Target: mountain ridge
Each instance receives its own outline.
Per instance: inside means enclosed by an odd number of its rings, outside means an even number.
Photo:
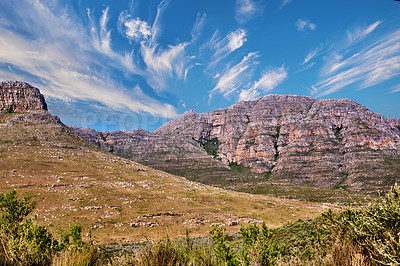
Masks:
[[[386,118],[349,99],[327,99],[319,100],[306,96],[284,95],[269,95],[250,101],[240,102],[226,108],[200,114],[191,110],[174,120],[168,122],[156,130],[149,132],[144,130],[103,132],[71,126],[67,127],[86,140],[103,149],[154,168],[183,176],[195,181],[231,189],[248,191],[249,187],[264,186],[263,182],[268,179],[274,182],[282,182],[328,189],[335,188],[363,191],[385,190],[396,182],[400,172],[400,120],[395,118]],[[44,115],[37,111],[47,112],[47,105],[39,90],[23,82],[7,81],[0,84],[0,111],[11,113],[28,112],[33,120],[61,123],[57,117]]]
[[[190,160],[197,162],[190,169],[200,168],[227,167],[238,164],[250,168],[252,172],[264,174],[275,179],[295,184],[329,188],[337,186],[357,191],[385,188],[399,176],[400,120],[395,118],[386,118],[349,99],[327,99],[319,100],[306,96],[280,95],[268,95],[251,101],[242,102],[210,112],[199,114],[191,110],[151,132],[144,133],[137,131],[121,132],[123,131],[105,132],[105,146],[117,154],[166,171],[177,173],[176,169],[187,167]],[[384,174],[382,185],[376,180],[379,174]],[[395,167],[389,170],[391,163]],[[372,175],[368,171],[376,171]],[[171,144],[170,149],[165,145]]]

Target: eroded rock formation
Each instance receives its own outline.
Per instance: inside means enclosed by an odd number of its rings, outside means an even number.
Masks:
[[[33,87],[27,83],[23,82],[15,81],[5,81],[0,83],[0,111],[17,112],[22,112],[28,110],[47,110],[47,106],[45,100],[43,96],[37,88]]]
[[[207,113],[200,114],[190,111],[152,132],[134,131],[102,132],[102,138],[92,142],[100,146],[104,143],[117,154],[163,170],[174,172],[174,166],[177,170],[182,167],[195,170],[199,167],[224,167],[234,164],[250,167],[253,172],[266,173],[274,178],[297,184],[329,188],[341,186],[356,190],[378,188],[393,184],[400,175],[400,120],[386,118],[353,101],[346,99],[317,100],[309,97],[282,95],[269,95],[252,101],[238,103],[230,107]],[[187,163],[191,161],[202,161],[203,163]]]

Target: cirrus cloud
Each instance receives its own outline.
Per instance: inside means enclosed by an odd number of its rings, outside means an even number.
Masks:
[[[263,12],[263,6],[258,2],[251,0],[237,0],[236,2],[235,15],[235,19],[240,23],[244,23],[248,21],[257,16],[261,15]]]
[[[233,92],[240,88],[248,79],[248,72],[250,68],[254,65],[259,63],[255,59],[259,57],[258,52],[251,52],[244,56],[240,63],[237,64],[232,67],[227,69],[223,74],[218,74],[214,77],[219,80],[216,85],[212,90],[209,95],[209,99],[211,100],[213,93],[221,93],[226,97]]]
[[[8,81],[10,76],[29,82],[41,88],[45,96],[71,102],[78,101],[94,102],[118,111],[141,113],[147,113],[155,116],[164,117],[168,113],[169,118],[177,115],[174,107],[149,96],[137,85],[129,86],[121,84],[116,76],[111,74],[120,71],[127,75],[144,75],[143,71],[134,62],[130,53],[125,52],[120,53],[113,50],[110,31],[107,27],[109,16],[109,8],[104,9],[98,22],[93,16],[89,9],[87,13],[89,21],[89,26],[80,20],[66,8],[56,4],[49,6],[39,1],[18,0],[4,3],[0,15],[4,18],[0,24],[0,78]],[[23,12],[29,7],[30,12]],[[12,18],[12,23],[5,18]],[[8,25],[13,25],[12,29]]]
[[[245,89],[240,92],[239,99],[241,101],[245,101],[253,99],[259,96],[263,93],[267,93],[271,91],[281,84],[285,80],[288,78],[288,74],[284,66],[278,68],[272,68],[268,70],[263,73],[261,78],[253,83],[253,84],[249,89]]]
[[[366,37],[382,22],[377,21],[364,29],[350,35],[359,37],[349,39],[353,40],[340,50],[331,52],[327,57],[327,61],[321,71],[321,80],[312,86],[311,93],[317,97],[325,96],[343,89],[351,85],[355,86],[359,89],[364,89],[389,80],[400,74],[400,30],[395,30],[375,39]],[[360,49],[360,45],[354,46],[354,40],[359,40],[366,38],[360,44],[363,44]]]

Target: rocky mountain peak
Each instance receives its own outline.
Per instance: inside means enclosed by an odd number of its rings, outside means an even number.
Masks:
[[[36,88],[25,82],[15,81],[4,81],[0,83],[0,111],[17,112],[21,112],[29,110],[43,110],[47,111],[47,105],[43,96],[38,88]]]
[[[324,99],[320,100],[305,96],[287,95],[268,95],[251,101],[243,101],[226,108],[200,114],[191,110],[154,131],[143,134],[134,131],[130,134],[114,132],[106,136],[104,142],[113,144],[113,149],[117,154],[166,171],[203,181],[207,171],[211,173],[205,182],[211,183],[228,174],[224,167],[239,165],[249,168],[254,173],[263,174],[275,180],[285,181],[296,184],[328,188],[337,187],[348,187],[354,190],[384,188],[391,185],[397,180],[400,169],[400,119],[387,118],[371,111],[366,107],[349,99]],[[230,181],[239,179],[227,177]]]

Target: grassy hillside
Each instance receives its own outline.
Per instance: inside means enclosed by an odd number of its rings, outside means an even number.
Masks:
[[[228,191],[188,181],[183,178],[152,169],[102,151],[92,145],[87,143],[46,112],[38,112],[20,113],[2,113],[0,119],[0,192],[6,192],[14,188],[22,195],[29,193],[38,204],[35,212],[39,217],[39,224],[49,225],[49,229],[55,233],[59,227],[65,228],[74,223],[83,224],[86,237],[99,243],[128,242],[162,238],[167,234],[171,237],[183,236],[188,228],[192,236],[206,235],[213,223],[226,224],[229,232],[239,231],[238,222],[243,224],[263,220],[269,227],[275,227],[290,221],[315,217],[331,205],[317,204]]]

